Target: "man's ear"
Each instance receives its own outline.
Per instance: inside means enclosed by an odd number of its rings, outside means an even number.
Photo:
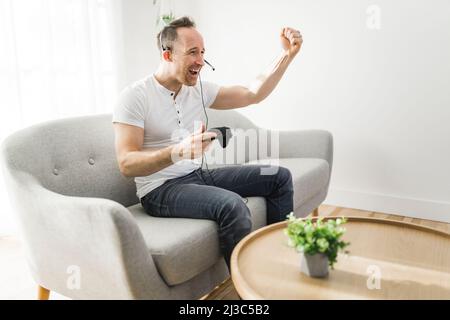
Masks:
[[[171,52],[168,50],[167,50],[163,52],[163,57],[165,61],[171,61]]]

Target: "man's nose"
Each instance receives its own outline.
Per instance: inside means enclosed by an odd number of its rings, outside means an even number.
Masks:
[[[203,67],[205,64],[204,59],[201,55],[200,57],[196,59],[196,64],[197,64]]]

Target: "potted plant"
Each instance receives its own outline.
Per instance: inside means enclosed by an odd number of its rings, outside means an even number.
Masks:
[[[326,277],[330,266],[333,270],[334,265],[337,261],[338,251],[345,249],[350,243],[344,242],[341,238],[346,230],[341,226],[346,223],[346,218],[328,219],[324,222],[322,218],[315,219],[311,218],[304,219],[295,217],[292,212],[288,217],[288,224],[285,233],[288,237],[288,244],[300,252],[301,268],[302,272],[312,277]]]
[[[153,5],[156,6],[155,12],[157,13],[156,18],[156,25],[158,30],[160,30],[172,22],[175,18],[173,1],[171,0],[153,0]]]
[[[167,25],[171,23],[175,18],[174,14],[171,12],[168,14],[164,14],[160,16],[160,19],[163,21],[164,25]]]

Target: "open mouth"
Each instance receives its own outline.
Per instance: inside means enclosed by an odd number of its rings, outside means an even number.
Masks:
[[[190,70],[189,68],[189,73],[194,76],[197,76],[200,71],[200,69],[195,69],[191,68]]]

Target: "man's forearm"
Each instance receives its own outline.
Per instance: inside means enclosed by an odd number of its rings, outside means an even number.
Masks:
[[[155,173],[175,163],[172,160],[173,145],[165,148],[159,149],[145,149],[141,151],[136,151],[128,152],[121,162],[120,169],[122,174],[128,177],[136,177],[147,176],[151,174]]]
[[[273,64],[269,68],[266,72],[260,75],[252,82],[248,88],[253,94],[254,103],[258,103],[265,99],[272,92],[279,82],[284,74],[287,68],[293,59],[293,57],[290,57],[287,52],[282,52],[275,60]]]

